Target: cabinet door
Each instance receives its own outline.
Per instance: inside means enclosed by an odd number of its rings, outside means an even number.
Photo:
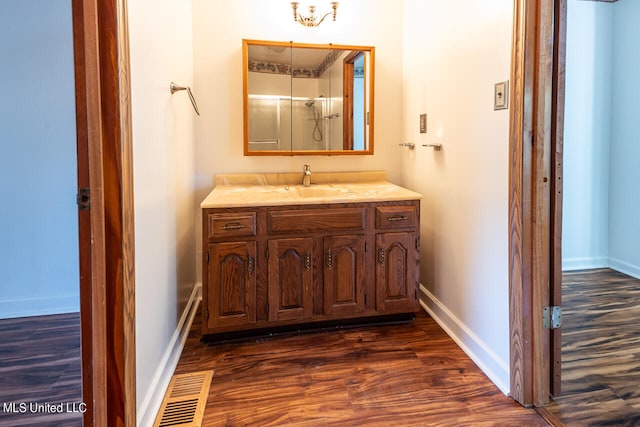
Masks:
[[[269,294],[268,298],[269,304],[269,321],[280,320],[302,319],[313,315],[312,272],[312,238],[293,238],[289,239],[275,239],[268,242],[269,253],[268,268]]]
[[[364,236],[356,235],[345,236],[330,236],[323,239],[325,263],[324,268],[324,315],[330,315],[351,314],[363,311],[365,306],[364,300],[365,296],[364,276]]]
[[[229,242],[209,244],[208,284],[207,307],[209,314],[207,324],[210,329],[221,327],[234,326],[255,323],[256,317],[256,280],[255,267],[256,242]]]
[[[376,240],[376,310],[381,311],[393,311],[408,310],[417,311],[417,288],[418,266],[415,233],[386,233],[377,235]]]

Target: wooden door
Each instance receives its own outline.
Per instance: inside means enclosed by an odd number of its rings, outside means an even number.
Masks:
[[[209,244],[208,282],[207,287],[205,319],[208,315],[207,328],[212,329],[220,327],[243,325],[255,323],[256,319],[256,280],[255,267],[256,242],[234,242]]]
[[[344,236],[331,236],[323,238],[324,256],[325,260],[324,271],[324,315],[336,315],[358,313],[364,310],[365,305],[364,262],[365,258],[364,235],[346,235]]]
[[[268,265],[269,315],[269,321],[281,320],[302,319],[313,315],[313,301],[312,250],[313,238],[292,238],[290,239],[277,239],[268,241],[269,255]]]
[[[80,290],[80,302],[82,353],[82,395],[87,407],[83,417],[84,425],[108,426],[135,425],[136,421],[135,274],[135,263],[133,191],[133,177],[127,9],[125,0],[72,0],[73,20],[74,60],[76,88],[76,118],[78,165],[78,188],[89,188],[89,209],[79,212]]]
[[[376,240],[376,309],[380,311],[407,310],[417,310],[417,287],[418,267],[417,254],[415,248],[416,242],[415,233],[386,233],[377,235]]]
[[[551,216],[550,225],[552,236],[550,246],[550,263],[551,267],[550,288],[550,305],[562,307],[562,214],[563,192],[563,146],[564,124],[565,84],[566,44],[567,14],[567,0],[554,0],[554,21],[553,32],[554,38],[552,84],[552,104],[550,161],[551,165]],[[551,373],[550,394],[556,396],[561,395],[561,366],[562,328],[558,328],[551,331],[550,344],[550,369]]]
[[[514,36],[511,81],[510,165],[509,226],[509,280],[511,355],[510,360],[510,395],[524,406],[541,406],[548,402],[550,394],[557,395],[560,391],[560,361],[561,330],[544,328],[543,313],[546,306],[560,305],[561,269],[562,136],[563,131],[565,42],[567,0],[545,0],[533,2],[517,0],[515,4]]]

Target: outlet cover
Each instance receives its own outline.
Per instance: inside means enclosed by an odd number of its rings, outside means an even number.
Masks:
[[[494,87],[494,110],[508,109],[508,81],[503,81],[505,82],[496,83]]]

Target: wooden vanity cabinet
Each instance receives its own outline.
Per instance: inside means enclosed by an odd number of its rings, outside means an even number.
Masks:
[[[203,208],[203,335],[234,331],[266,328],[312,322],[416,312],[418,308],[417,290],[419,281],[419,200],[318,205],[270,206],[250,208]]]

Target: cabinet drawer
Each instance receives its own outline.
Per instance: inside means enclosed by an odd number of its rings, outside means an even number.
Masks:
[[[216,213],[208,215],[208,238],[217,238],[227,236],[256,236],[256,212],[249,212],[247,213]]]
[[[334,209],[319,209],[297,210],[270,211],[268,215],[268,221],[269,233],[294,232],[329,231],[338,230],[365,230],[365,208],[336,208]]]
[[[376,227],[379,229],[394,229],[399,228],[414,227],[417,225],[418,221],[417,211],[415,206],[380,206],[376,208]]]

